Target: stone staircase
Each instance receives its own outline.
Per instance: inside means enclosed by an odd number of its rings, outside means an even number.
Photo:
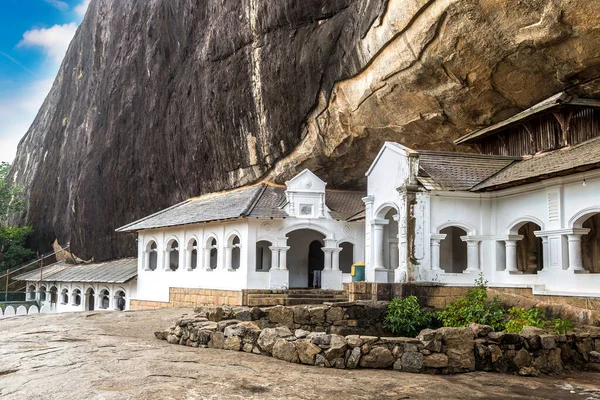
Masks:
[[[344,290],[305,289],[273,290],[260,290],[246,290],[247,306],[268,306],[283,305],[288,306],[306,304],[321,304],[327,302],[348,302],[348,297]]]

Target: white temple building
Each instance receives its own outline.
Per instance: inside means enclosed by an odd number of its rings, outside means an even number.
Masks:
[[[223,290],[307,288],[317,283],[323,289],[341,290],[344,282],[350,282],[350,267],[357,260],[362,260],[364,252],[363,192],[327,190],[325,183],[309,170],[305,170],[282,186],[266,182],[225,192],[210,194],[189,200],[118,229],[120,232],[138,232],[138,277],[137,300],[169,302],[169,288],[197,288]],[[315,271],[322,276],[319,283],[314,281]]]
[[[103,262],[74,264],[66,261],[62,261],[15,276],[13,280],[25,282],[26,302],[35,302],[40,313],[57,313],[79,311],[124,311],[130,309],[130,299],[136,295],[137,258],[128,258]]]
[[[437,282],[449,284],[472,284],[481,272],[492,285],[531,287],[538,293],[600,296],[600,169],[600,101],[581,99],[561,93],[507,120],[463,137],[456,143],[469,143],[486,154],[416,151],[395,143],[386,142],[368,171],[368,194],[366,198],[366,250],[367,280],[377,282]]]

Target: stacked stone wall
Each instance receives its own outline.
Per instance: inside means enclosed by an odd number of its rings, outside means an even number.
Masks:
[[[218,307],[197,309],[195,314],[190,317],[183,317],[167,330],[155,333],[156,337],[172,344],[239,351],[275,357],[285,361],[310,365],[347,369],[366,368],[392,369],[406,372],[451,374],[475,371],[490,371],[535,376],[541,373],[560,373],[566,369],[600,371],[600,329],[591,328],[586,332],[564,335],[549,334],[542,330],[528,327],[520,335],[494,331],[488,326],[473,324],[465,328],[424,329],[416,338],[409,338],[369,335],[360,333],[344,334],[344,330],[337,330],[336,321],[349,320],[354,306],[342,307],[307,306],[287,307],[278,306],[268,309],[237,309]],[[355,306],[363,307],[363,311],[370,310],[365,306]]]

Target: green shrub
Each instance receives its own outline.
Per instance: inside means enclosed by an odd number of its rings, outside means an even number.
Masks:
[[[553,325],[554,331],[558,334],[565,334],[573,330],[574,328],[574,323],[571,321],[566,319],[558,318],[553,320]]]
[[[496,331],[500,331],[504,329],[504,309],[497,295],[490,301],[488,300],[487,287],[487,282],[481,275],[475,282],[476,286],[468,291],[466,295],[447,305],[446,309],[438,313],[438,316],[441,320],[444,326],[453,327],[461,327],[468,326],[471,322],[492,326]]]
[[[410,296],[403,299],[398,298],[394,298],[387,307],[384,323],[384,327],[396,335],[407,337],[414,337],[423,329],[430,327],[437,327],[437,323],[435,313],[421,311],[419,301],[416,296]]]
[[[558,318],[551,320],[547,319],[546,311],[535,307],[528,310],[514,307],[509,310],[509,316],[507,321],[505,331],[513,333],[520,333],[524,326],[530,326],[554,330],[558,334],[565,334],[574,329],[574,323],[571,321],[566,319]]]
[[[520,333],[524,326],[531,326],[541,328],[546,327],[547,321],[545,309],[540,309],[535,307],[528,310],[522,308],[514,307],[508,310],[509,318],[505,325],[505,331],[512,333]]]

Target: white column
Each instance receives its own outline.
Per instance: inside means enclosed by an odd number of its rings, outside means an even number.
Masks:
[[[233,270],[232,267],[232,251],[233,247],[231,246],[226,246],[224,247],[225,255],[225,262],[224,269],[229,270]]]
[[[543,261],[543,269],[546,270],[549,268],[549,258],[548,254],[549,250],[549,244],[548,237],[546,236],[542,236],[542,241]]]
[[[279,269],[279,248],[272,246],[268,246],[272,253],[271,256],[271,270],[275,270]]]
[[[320,193],[319,208],[319,218],[325,218],[325,195],[323,192],[321,195]]]
[[[334,248],[332,251],[332,270],[336,271],[340,271],[339,259],[340,253],[342,250],[341,246],[337,248]]]
[[[445,234],[431,234],[431,269],[434,271],[443,271],[440,264],[440,250],[441,240],[445,239],[447,235]]]
[[[568,241],[568,251],[569,271],[576,273],[584,273],[588,272],[583,268],[583,264],[581,244],[581,238],[582,234],[576,233],[567,235]]]
[[[517,240],[505,240],[505,252],[506,272],[510,274],[518,274],[522,272],[518,270],[517,259],[517,249],[516,251],[517,244]]]
[[[479,239],[472,239],[467,236],[464,236],[460,238],[467,243],[467,268],[465,272],[475,272],[479,271]]]
[[[170,249],[168,248],[164,250],[164,255],[163,259],[164,259],[163,269],[166,271],[171,271],[170,264]]]
[[[212,269],[210,265],[210,255],[212,248],[210,247],[206,247],[202,250],[204,250],[204,269],[207,271],[211,271]]]
[[[186,264],[185,269],[189,271],[192,270],[192,253],[193,249],[192,247],[185,249],[185,254]]]
[[[384,230],[384,226],[390,222],[386,220],[381,220],[377,219],[379,220],[374,220],[373,227],[373,253],[374,257],[373,264],[374,269],[385,269],[383,262],[384,249],[383,246],[384,239],[383,236]]]
[[[279,250],[279,269],[282,270],[287,270],[287,252],[290,248],[291,247],[287,246],[285,247],[281,247]]]
[[[322,248],[322,250],[324,254],[324,270],[331,270],[332,268],[332,249],[330,248]]]

